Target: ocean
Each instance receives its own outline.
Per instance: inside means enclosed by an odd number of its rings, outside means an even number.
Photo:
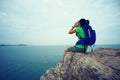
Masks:
[[[54,67],[55,67],[58,62],[62,61],[64,50],[69,47],[71,46],[0,46],[0,80],[39,80],[41,75],[43,75],[47,69]],[[96,45],[94,48],[94,49],[99,48],[120,48],[120,45]],[[90,51],[90,50],[91,49],[87,50]]]

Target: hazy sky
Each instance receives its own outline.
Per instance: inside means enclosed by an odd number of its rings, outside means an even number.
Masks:
[[[0,0],[0,44],[4,43],[15,44],[24,43],[28,44],[41,45],[74,45],[77,39],[77,38],[74,34],[69,36],[68,32],[72,25],[81,18],[85,18],[90,20],[90,25],[96,30],[97,34],[97,40],[96,44],[120,44],[120,0]]]

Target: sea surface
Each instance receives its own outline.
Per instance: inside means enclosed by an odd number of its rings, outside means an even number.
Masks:
[[[63,54],[65,49],[71,46],[0,46],[0,80],[39,80],[41,75],[43,75],[47,69],[54,67],[55,67],[58,62],[62,61]],[[94,48],[94,49],[99,48],[120,48],[120,45],[96,45]],[[90,48],[87,50],[90,51]]]

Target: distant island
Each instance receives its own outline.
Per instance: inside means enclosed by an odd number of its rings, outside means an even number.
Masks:
[[[26,44],[0,44],[0,46],[29,46]]]

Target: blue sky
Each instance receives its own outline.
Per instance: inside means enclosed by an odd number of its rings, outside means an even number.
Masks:
[[[0,0],[0,44],[6,43],[7,44],[16,44],[23,43],[35,45],[74,45],[77,40],[77,38],[74,34],[69,36],[68,32],[72,25],[81,18],[85,18],[90,20],[90,25],[96,30],[97,36],[97,40],[96,44],[120,44],[120,17],[120,1],[118,0],[69,0]]]

